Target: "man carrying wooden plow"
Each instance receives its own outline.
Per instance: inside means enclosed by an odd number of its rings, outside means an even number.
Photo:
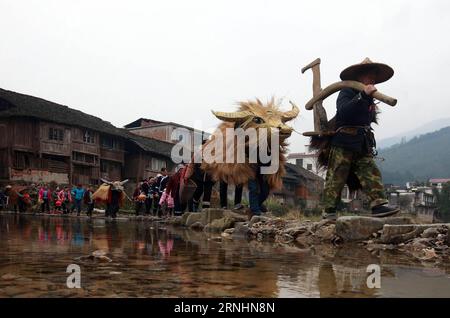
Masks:
[[[368,57],[362,63],[350,66],[341,72],[340,76],[343,81],[331,85],[323,90],[320,87],[320,74],[318,80],[319,59],[304,68],[303,72],[309,68],[313,68],[314,76],[314,98],[306,104],[307,109],[314,108],[315,124],[315,132],[303,133],[307,136],[311,136],[310,148],[315,149],[319,155],[319,164],[327,169],[326,182],[323,201],[324,207],[324,218],[331,220],[336,220],[336,208],[340,200],[342,190],[346,183],[352,191],[360,189],[368,196],[373,217],[384,217],[399,213],[399,208],[389,206],[385,194],[381,174],[374,161],[376,144],[370,123],[377,122],[377,108],[374,102],[374,97],[393,106],[396,104],[396,100],[379,93],[374,85],[386,81],[392,77],[394,73],[393,69],[385,64],[372,62]],[[338,90],[340,91],[337,101],[337,109],[336,116],[328,122],[326,118],[326,113],[322,106],[322,100]]]

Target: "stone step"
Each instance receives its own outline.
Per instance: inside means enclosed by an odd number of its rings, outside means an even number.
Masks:
[[[346,242],[367,240],[372,237],[373,233],[375,233],[382,229],[386,224],[397,225],[408,225],[413,223],[411,219],[407,217],[394,217],[378,218],[362,216],[344,216],[338,218],[336,222],[336,234],[340,237]]]
[[[384,243],[397,244],[419,236],[427,229],[432,228],[437,228],[445,226],[450,230],[450,223],[436,223],[432,224],[411,224],[407,225],[391,224],[387,224],[383,226],[383,231],[381,237],[381,241]]]
[[[208,224],[217,219],[220,219],[224,217],[224,211],[223,209],[213,208],[208,208],[206,209],[202,209],[201,214],[202,214],[201,223],[205,225]]]

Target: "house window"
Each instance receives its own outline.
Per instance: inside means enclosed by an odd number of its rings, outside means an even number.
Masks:
[[[166,162],[163,160],[161,160],[156,158],[152,158],[151,161],[151,170],[155,171],[159,171],[162,169],[160,168],[166,167]]]
[[[98,157],[94,155],[77,152],[73,152],[73,160],[76,161],[85,163],[90,164],[97,164],[98,160]]]
[[[296,159],[296,165],[302,167],[303,167],[303,159]]]
[[[77,175],[91,176],[92,175],[92,171],[91,167],[85,166],[74,165],[73,168],[73,173]]]
[[[101,173],[108,173],[108,165],[105,161],[101,161],[100,164]]]
[[[83,137],[83,141],[86,143],[95,143],[94,134],[92,131],[87,130],[85,131],[84,132]]]
[[[311,171],[312,169],[312,164],[307,164],[307,170]]]
[[[30,159],[29,154],[21,152],[15,152],[14,163],[14,168],[19,169],[26,169],[30,168]]]
[[[102,137],[101,140],[101,144],[103,148],[110,149],[118,149],[118,142],[116,139],[109,137]]]
[[[48,139],[50,140],[59,141],[63,141],[64,137],[64,132],[62,129],[54,128],[49,128],[49,134]]]
[[[120,174],[121,170],[121,167],[120,163],[104,160],[100,160],[100,170],[102,174]]]

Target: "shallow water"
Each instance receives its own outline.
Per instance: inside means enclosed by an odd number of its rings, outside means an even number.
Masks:
[[[338,248],[327,246],[317,247],[313,250],[303,250],[293,247],[253,241],[220,239],[218,235],[208,236],[201,233],[167,227],[161,224],[142,221],[91,219],[71,217],[23,216],[8,214],[0,214],[0,297],[212,297],[450,297],[450,268],[448,264],[421,263],[403,255],[387,252],[373,255],[360,246],[349,246]],[[69,275],[66,271],[68,264],[78,264],[81,268],[81,289],[67,289],[66,282]],[[378,264],[381,268],[381,288],[368,289],[366,281],[369,274],[366,270],[369,264]],[[90,255],[95,250],[104,250],[112,262],[103,262],[81,257]]]

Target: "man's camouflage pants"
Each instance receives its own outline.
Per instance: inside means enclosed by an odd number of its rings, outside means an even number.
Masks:
[[[370,207],[372,207],[380,204],[384,204],[388,202],[385,198],[385,194],[380,172],[375,163],[372,156],[367,154],[363,154],[341,148],[334,145],[330,150],[324,195],[324,207],[326,212],[334,212],[340,200],[342,190],[345,185],[350,172],[353,172],[357,177],[362,187],[362,191],[367,195],[371,202]]]

